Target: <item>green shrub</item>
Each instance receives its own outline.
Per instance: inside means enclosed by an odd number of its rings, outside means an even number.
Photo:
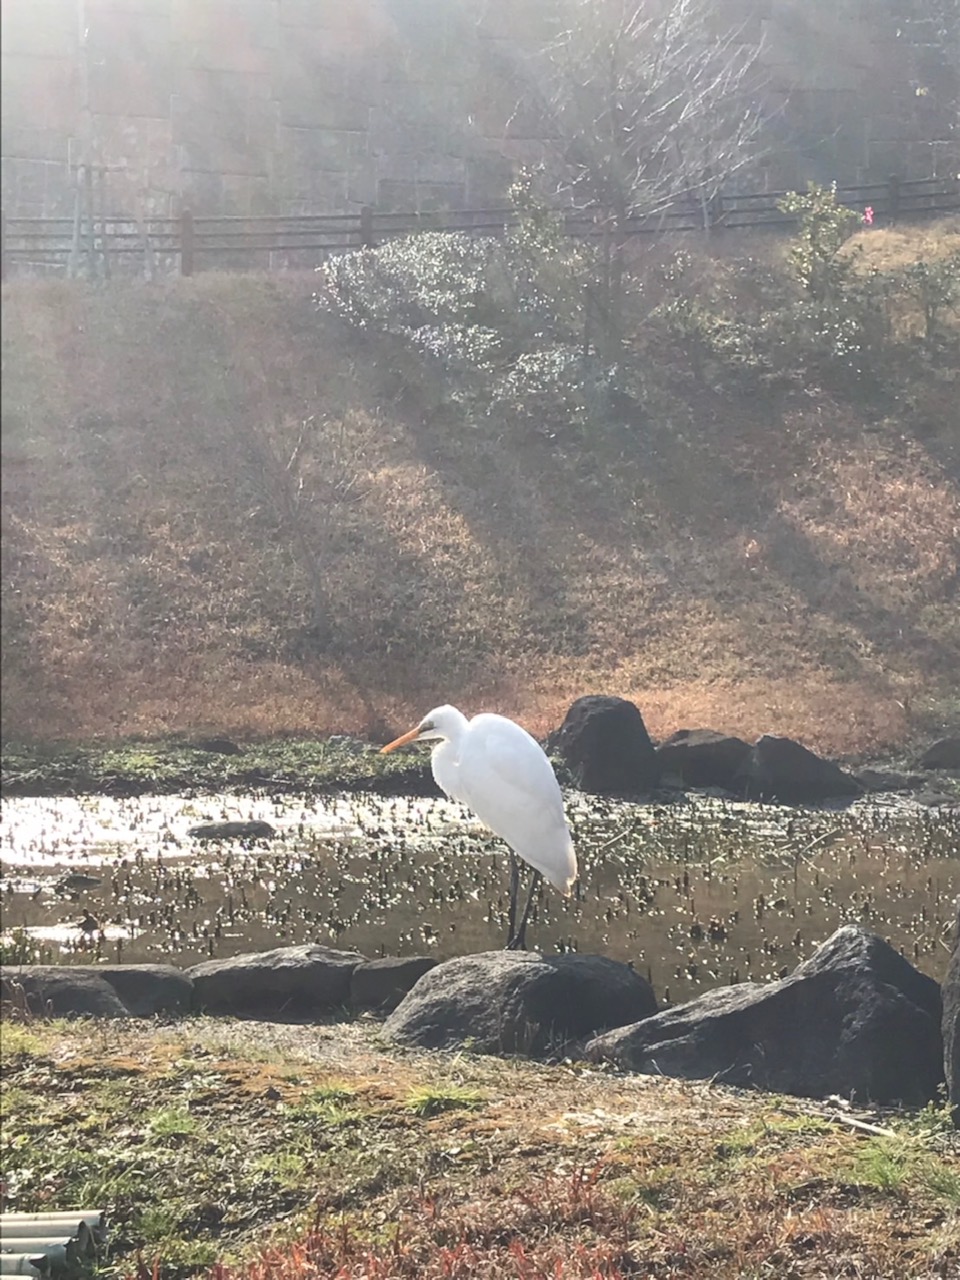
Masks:
[[[336,312],[352,326],[400,336],[444,375],[450,397],[473,413],[535,423],[550,435],[561,425],[584,422],[602,407],[611,376],[584,342],[586,288],[592,267],[591,254],[565,237],[561,220],[536,195],[531,177],[523,174],[510,193],[518,215],[517,226],[501,239],[428,231],[334,259],[322,267],[317,305]]]
[[[846,249],[846,243],[860,224],[859,214],[837,202],[835,187],[827,188],[812,185],[806,194],[790,193],[779,203],[780,210],[798,217],[799,225],[787,255],[788,266],[799,292],[780,312],[767,319],[774,346],[774,362],[780,367],[807,370],[822,380],[835,383],[875,378],[882,368],[884,343],[889,336],[885,283],[879,273],[861,271],[862,248]]]
[[[920,260],[909,265],[902,271],[900,284],[917,298],[924,320],[924,337],[929,342],[939,335],[943,313],[960,309],[960,252],[955,252],[935,262]]]

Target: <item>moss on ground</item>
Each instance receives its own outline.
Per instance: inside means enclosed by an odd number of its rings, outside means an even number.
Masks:
[[[264,789],[275,791],[329,791],[343,789],[388,790],[392,793],[434,791],[427,757],[413,759],[407,754],[381,756],[376,745],[343,737],[328,739],[281,738],[245,743],[236,754],[205,750],[186,740],[171,738],[83,744],[5,744],[3,751],[2,793],[9,795],[108,794],[135,795],[139,794]]]

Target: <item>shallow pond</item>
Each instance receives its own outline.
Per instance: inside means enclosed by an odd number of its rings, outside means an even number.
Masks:
[[[3,801],[0,846],[5,953],[45,961],[168,961],[180,964],[310,940],[374,955],[426,953],[444,957],[502,946],[506,928],[508,867],[505,849],[456,804],[443,800],[372,796],[224,796],[12,798]],[[538,949],[600,952],[627,961],[652,978],[658,997],[675,1002],[729,981],[768,979],[790,970],[843,922],[863,921],[936,979],[945,973],[954,900],[960,891],[960,815],[899,800],[859,802],[845,809],[798,810],[689,795],[664,804],[639,804],[571,794],[566,801],[582,870],[575,897],[567,902],[547,888],[527,940]],[[278,831],[275,840],[204,842],[186,834],[197,823],[226,819],[265,819]]]

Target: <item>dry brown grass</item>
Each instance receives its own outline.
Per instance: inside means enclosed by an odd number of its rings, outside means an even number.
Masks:
[[[368,1021],[304,1027],[196,1018],[177,1025],[79,1023],[8,1028],[3,1043],[6,1122],[16,1149],[42,1131],[20,1199],[24,1207],[41,1205],[50,1185],[72,1190],[95,1176],[109,1189],[116,1273],[171,1276],[204,1274],[212,1253],[226,1262],[205,1273],[213,1280],[304,1280],[305,1276],[365,1280],[751,1280],[854,1276],[875,1280],[928,1280],[955,1275],[960,1249],[960,1155],[938,1116],[870,1118],[897,1131],[883,1139],[856,1130],[816,1103],[692,1082],[457,1054],[396,1051]],[[184,1132],[165,1138],[155,1120],[188,1110]],[[132,1271],[138,1252],[146,1269]]]
[[[657,736],[698,723],[745,733],[779,730],[838,754],[899,744],[956,698],[960,645],[956,623],[960,488],[944,393],[911,388],[937,429],[916,438],[888,423],[870,431],[854,411],[817,392],[784,405],[700,395],[667,420],[646,424],[638,447],[606,439],[564,444],[532,432],[510,439],[466,425],[388,346],[356,341],[312,311],[310,278],[208,275],[149,286],[22,282],[4,286],[3,403],[4,732],[11,737],[78,738],[210,729],[238,734],[369,732],[412,721],[440,700],[500,709],[542,730],[554,725],[574,696],[599,690],[635,697]],[[890,257],[907,251],[885,231],[869,238]],[[315,424],[297,451],[301,423],[313,414]]]
[[[912,225],[896,227],[876,227],[866,228],[850,239],[851,246],[858,246],[862,252],[862,260],[866,269],[876,269],[882,272],[894,271],[920,260],[934,262],[946,258],[960,250],[960,217],[948,217],[926,225]]]

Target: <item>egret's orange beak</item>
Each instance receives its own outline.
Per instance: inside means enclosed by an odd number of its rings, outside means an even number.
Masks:
[[[421,731],[419,727],[402,735],[388,744],[381,748],[380,754],[390,753],[396,749],[416,740],[419,736]]]

